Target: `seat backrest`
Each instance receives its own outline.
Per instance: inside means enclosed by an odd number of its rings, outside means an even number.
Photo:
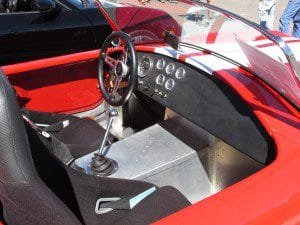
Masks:
[[[39,224],[48,225],[52,224],[61,225],[73,224],[77,225],[81,224],[72,212],[65,205],[43,182],[40,178],[35,168],[31,154],[31,150],[29,146],[28,139],[25,127],[18,104],[14,90],[0,69],[0,196],[3,207],[3,214],[8,225],[12,224],[35,225]]]
[[[26,183],[33,178],[36,174],[31,156],[27,138],[24,123],[22,119],[19,107],[16,98],[15,93],[12,87],[1,71],[0,74],[0,141],[0,167],[1,171],[0,176],[0,181],[3,183],[18,184],[22,183]]]

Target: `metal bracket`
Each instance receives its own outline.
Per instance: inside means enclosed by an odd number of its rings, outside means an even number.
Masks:
[[[120,197],[111,197],[109,198],[101,198],[97,200],[95,208],[95,213],[98,214],[104,214],[109,212],[113,210],[112,208],[101,208],[101,204],[104,203],[115,201],[117,201],[121,199]]]

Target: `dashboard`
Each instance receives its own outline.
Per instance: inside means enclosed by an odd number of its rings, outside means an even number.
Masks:
[[[136,91],[141,93],[163,106],[169,108],[227,143],[258,161],[264,163],[267,159],[270,140],[266,132],[262,126],[248,106],[234,90],[215,76],[210,75],[185,63],[179,61],[175,58],[164,56],[159,54],[143,52],[138,52],[138,83],[136,87]]]

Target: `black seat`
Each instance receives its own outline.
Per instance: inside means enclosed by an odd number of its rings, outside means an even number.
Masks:
[[[66,166],[51,154],[36,132],[29,126],[25,126],[13,90],[5,76],[0,74],[0,156],[0,197],[3,208],[4,219],[8,225],[48,225],[52,224],[59,225],[77,225],[81,224],[92,225],[107,225],[111,224],[128,225],[141,225],[151,223],[189,205],[188,201],[175,189],[171,187],[160,188],[142,201],[134,208],[130,210],[114,210],[105,214],[99,215],[95,213],[95,205],[98,198],[117,197],[124,198],[136,195],[154,186],[144,182],[118,179],[95,177],[81,173]]]
[[[96,121],[89,118],[81,118],[69,115],[63,114],[40,112],[31,110],[27,110],[23,109],[23,112],[30,120],[36,124],[49,125],[53,125],[65,121],[69,121],[67,126],[50,133],[56,137],[61,141],[67,145],[70,151],[74,158],[78,158],[100,148],[101,142],[104,136],[105,129],[100,126]],[[42,141],[51,149],[51,144],[49,140],[48,140],[41,136]],[[109,141],[113,142],[115,138],[114,136],[110,134]]]

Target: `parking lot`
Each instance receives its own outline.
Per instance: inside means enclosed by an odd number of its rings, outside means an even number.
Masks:
[[[257,22],[259,21],[257,14],[258,4],[258,0],[211,0],[211,4],[213,4],[219,7],[226,9],[235,13],[252,21]],[[278,30],[278,22],[281,15],[288,1],[289,0],[277,0],[276,4],[275,21],[274,25],[275,24],[274,28]]]

